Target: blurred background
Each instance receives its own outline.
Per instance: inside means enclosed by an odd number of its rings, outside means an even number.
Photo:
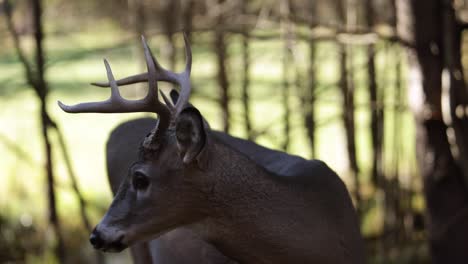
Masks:
[[[468,258],[468,155],[468,95],[464,79],[467,50],[463,31],[468,25],[468,1],[454,0],[130,0],[71,1],[58,0],[0,0],[0,263],[130,263],[128,253],[102,254],[92,249],[88,242],[89,231],[103,215],[112,198],[105,170],[105,143],[110,131],[121,122],[146,114],[66,114],[57,107],[57,99],[69,104],[106,99],[110,91],[90,86],[90,82],[106,79],[102,57],[109,59],[117,79],[146,70],[139,35],[145,35],[157,58],[169,69],[182,70],[184,63],[183,31],[188,35],[193,49],[192,79],[194,88],[191,100],[215,129],[304,157],[322,159],[338,173],[348,186],[361,221],[361,229],[366,241],[369,263],[441,263],[464,263]],[[145,95],[145,84],[121,90],[126,98],[139,98]]]

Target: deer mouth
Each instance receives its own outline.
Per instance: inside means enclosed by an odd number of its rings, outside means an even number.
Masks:
[[[104,244],[100,246],[93,245],[93,246],[95,249],[103,251],[103,252],[118,253],[129,247],[127,245],[120,241],[116,241],[106,244]]]
[[[100,250],[106,252],[116,252],[114,253],[120,252],[127,248],[128,246],[127,244],[123,242],[124,236],[122,235],[120,236],[115,240],[111,242],[104,240],[98,231],[94,230],[91,235],[90,238],[90,242],[93,246],[95,249]]]
[[[120,240],[119,241],[115,241],[110,243],[106,246],[98,250],[101,250],[105,252],[117,253],[122,251],[128,247],[127,245]]]

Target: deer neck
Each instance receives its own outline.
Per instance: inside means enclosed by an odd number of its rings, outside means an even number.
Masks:
[[[209,156],[215,157],[210,163],[209,173],[211,185],[211,197],[212,205],[219,210],[222,215],[232,213],[244,207],[249,207],[254,203],[259,203],[271,199],[270,195],[274,193],[277,187],[273,180],[271,173],[267,171],[243,154],[221,143],[217,142],[211,145],[212,155]],[[244,208],[246,213],[251,210],[248,208]]]
[[[210,189],[208,195],[210,202],[209,216],[201,222],[194,225],[195,230],[206,240],[214,245],[228,257],[241,257],[240,262],[245,263],[263,263],[265,255],[272,255],[269,257],[276,257],[271,252],[283,252],[285,244],[294,241],[287,241],[285,233],[290,229],[277,229],[281,222],[288,221],[289,214],[277,215],[278,206],[286,208],[300,204],[294,197],[288,198],[290,191],[288,187],[276,182],[273,175],[241,153],[221,143],[210,144],[211,157],[217,157],[211,160],[208,167],[210,182]],[[301,222],[291,223],[297,227]],[[285,205],[284,200],[290,201]]]

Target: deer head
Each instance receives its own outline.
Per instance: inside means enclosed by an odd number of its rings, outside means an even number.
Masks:
[[[175,73],[162,68],[152,54],[144,38],[142,40],[148,73],[131,76],[117,81],[115,80],[108,62],[104,60],[109,83],[95,83],[94,85],[105,87],[110,86],[111,96],[107,101],[86,103],[70,106],[57,102],[63,110],[70,113],[84,113],[89,112],[102,113],[153,112],[158,114],[159,118],[154,128],[143,141],[140,151],[140,159],[129,169],[127,178],[122,183],[107,213],[91,234],[90,241],[95,248],[107,251],[121,251],[135,242],[145,240],[181,225],[192,223],[203,217],[204,211],[202,204],[206,204],[206,193],[201,186],[203,175],[203,165],[206,154],[207,136],[203,119],[199,111],[187,103],[191,91],[190,78],[192,57],[188,39],[184,36],[186,51],[186,66],[183,72]],[[131,101],[120,97],[118,85],[126,85],[138,82],[148,82],[148,94],[143,99]],[[165,105],[158,100],[158,80],[180,85],[180,96],[174,104],[161,92]]]

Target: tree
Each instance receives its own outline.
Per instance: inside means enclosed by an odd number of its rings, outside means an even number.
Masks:
[[[434,263],[465,263],[468,258],[466,247],[468,239],[468,194],[466,172],[466,164],[468,164],[466,142],[468,134],[465,133],[468,120],[462,115],[457,115],[457,106],[466,104],[467,93],[462,72],[460,50],[462,30],[455,18],[454,9],[450,0],[413,0],[409,3],[412,11],[413,22],[414,53],[409,51],[410,55],[409,59],[413,72],[420,74],[421,83],[413,82],[412,93],[424,96],[424,101],[419,104],[413,102],[413,106],[417,123],[417,149],[420,168],[422,173],[427,211],[429,240],[432,258]],[[450,105],[442,104],[443,95],[450,98]],[[448,82],[443,81],[443,76],[447,76]],[[399,1],[400,5],[406,5],[405,1]]]

